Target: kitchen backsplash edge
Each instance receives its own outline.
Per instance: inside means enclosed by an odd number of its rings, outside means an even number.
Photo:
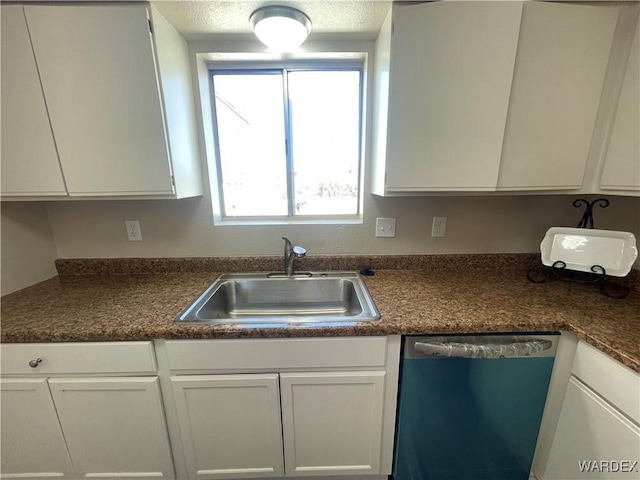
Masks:
[[[258,256],[254,257],[194,257],[172,258],[115,258],[59,259],[54,262],[59,276],[80,275],[135,275],[177,273],[242,272],[279,271],[283,269],[283,260],[281,256]],[[536,264],[539,254],[443,254],[441,255],[328,255],[308,257],[296,261],[296,271],[353,270],[360,270],[366,267],[383,270],[393,270],[404,269],[411,270],[436,269],[457,270],[470,269],[474,270],[528,268]]]
[[[296,271],[352,270],[358,271],[365,267],[382,270],[443,270],[478,270],[527,269],[540,264],[538,253],[517,253],[515,254],[450,254],[428,255],[322,255],[296,260]],[[180,273],[278,271],[283,269],[282,256],[257,256],[255,257],[189,257],[167,258],[94,258],[56,259],[55,264],[59,276],[82,275],[138,275]],[[633,269],[626,279],[635,285],[640,283],[640,270]]]

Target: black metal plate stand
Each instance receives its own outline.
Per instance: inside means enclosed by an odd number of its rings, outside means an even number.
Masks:
[[[534,283],[543,283],[552,278],[558,278],[564,281],[569,281],[574,283],[589,284],[593,284],[597,285],[603,294],[609,298],[620,299],[624,298],[630,293],[630,288],[624,283],[620,283],[612,281],[612,277],[606,275],[606,271],[602,266],[594,265],[590,268],[591,272],[580,272],[566,269],[566,263],[560,260],[555,262],[551,267],[541,266],[537,266],[530,269],[527,273],[528,280]]]
[[[624,298],[629,294],[630,289],[626,283],[620,283],[612,280],[612,277],[606,275],[606,271],[601,265],[594,265],[590,267],[591,272],[582,272],[566,269],[566,263],[558,259],[551,267],[541,266],[537,266],[530,269],[527,273],[528,280],[534,283],[543,283],[553,277],[566,281],[585,284],[594,284],[598,286],[603,294],[609,298],[620,299]],[[609,206],[609,200],[602,198],[589,202],[584,199],[576,199],[573,203],[574,208],[584,204],[586,209],[576,228],[594,229],[593,210],[595,205],[605,208]]]

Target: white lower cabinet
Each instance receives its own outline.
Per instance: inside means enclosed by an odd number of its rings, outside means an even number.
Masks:
[[[335,475],[350,474],[378,474],[380,469],[380,453],[382,433],[385,371],[367,372],[315,372],[270,374],[210,375],[177,376],[171,378],[189,478],[223,479],[228,478],[255,478],[281,476]]]
[[[173,478],[173,469],[157,377],[131,377],[133,378],[50,379],[49,384],[70,454],[79,478],[95,478],[99,479],[122,478],[169,479]]]
[[[115,377],[111,378],[70,378],[2,379],[2,478],[93,478],[97,479],[126,478],[169,479],[173,478],[173,467],[157,377]]]
[[[219,340],[197,340],[155,341],[170,437],[172,441],[177,477],[181,479],[204,479],[325,477],[342,478],[346,475],[362,475],[369,479],[386,479],[391,472],[399,361],[400,336],[387,337]]]
[[[371,480],[387,480],[392,464],[400,346],[400,336],[363,337],[219,340],[155,340],[155,352],[152,342],[123,342],[9,344],[1,346],[1,438],[0,479],[43,479],[214,479],[323,477],[334,480],[354,475]]]
[[[567,389],[564,405],[553,442],[553,446],[544,476],[545,480],[601,479],[640,478],[638,463],[638,452],[640,452],[640,427],[632,422],[594,391],[572,376]]]
[[[186,456],[189,478],[233,478],[282,476],[284,470],[283,463],[278,374],[240,375],[202,375],[175,377],[171,378],[180,425],[181,438]]]
[[[0,478],[40,479],[44,478],[91,479],[171,479],[175,477],[156,365],[151,342],[106,342],[102,343],[83,343],[15,344],[2,346],[1,412],[2,444],[0,463]]]
[[[0,380],[1,399],[0,408],[1,456],[0,468],[1,478],[39,479],[44,478],[71,478],[75,477],[61,428],[57,418],[56,411],[49,389],[46,378],[30,378],[28,379],[4,379]]]
[[[640,375],[587,344],[581,341],[578,346],[562,407],[550,450],[542,468],[535,472],[539,480],[626,479],[640,479]]]
[[[385,376],[385,371],[366,372],[343,372],[289,373],[280,375],[285,462],[287,476],[365,474],[379,474],[382,430]]]

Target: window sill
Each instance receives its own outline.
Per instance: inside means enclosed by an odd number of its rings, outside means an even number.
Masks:
[[[244,225],[249,226],[284,225],[356,225],[364,223],[362,215],[344,215],[346,216],[323,217],[325,218],[313,217],[271,217],[267,218],[249,217],[227,217],[223,218],[219,217],[214,218],[214,225],[219,226],[240,226]]]

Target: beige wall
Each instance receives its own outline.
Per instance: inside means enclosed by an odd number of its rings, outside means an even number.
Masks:
[[[539,243],[547,228],[558,225],[575,226],[582,212],[571,206],[572,196],[457,197],[382,198],[367,195],[364,225],[310,226],[264,226],[260,227],[214,226],[209,201],[207,197],[174,201],[117,201],[30,203],[3,202],[1,229],[1,296],[55,276],[54,258],[156,257],[254,255],[280,255],[282,248],[280,236],[285,235],[308,248],[310,254],[365,254],[539,252]],[[597,228],[631,231],[640,239],[640,198],[610,197],[611,204],[606,210],[596,208],[595,219]],[[375,216],[397,217],[397,236],[393,238],[375,238]],[[127,242],[124,220],[140,219],[143,236],[143,242]],[[431,217],[435,215],[448,217],[447,236],[443,238],[430,238]]]
[[[56,275],[54,261],[57,255],[45,203],[3,202],[1,208],[1,270],[0,295],[4,295],[47,279]]]
[[[367,194],[365,200],[365,217],[363,225],[238,226],[214,226],[210,201],[207,197],[170,201],[143,201],[59,202],[49,204],[49,212],[59,258],[214,256],[280,255],[282,248],[281,236],[287,236],[308,249],[309,254],[404,254],[522,252],[536,252],[547,229],[552,226],[575,226],[582,215],[582,209],[572,207],[573,196],[447,197],[381,198]],[[640,198],[610,197],[611,205],[605,210],[595,208],[595,224],[597,228],[631,231],[640,239]],[[393,238],[375,238],[375,218],[379,216],[397,218],[397,236]],[[124,220],[140,220],[143,242],[127,242]],[[433,239],[430,235],[432,216],[447,216],[446,237]]]

